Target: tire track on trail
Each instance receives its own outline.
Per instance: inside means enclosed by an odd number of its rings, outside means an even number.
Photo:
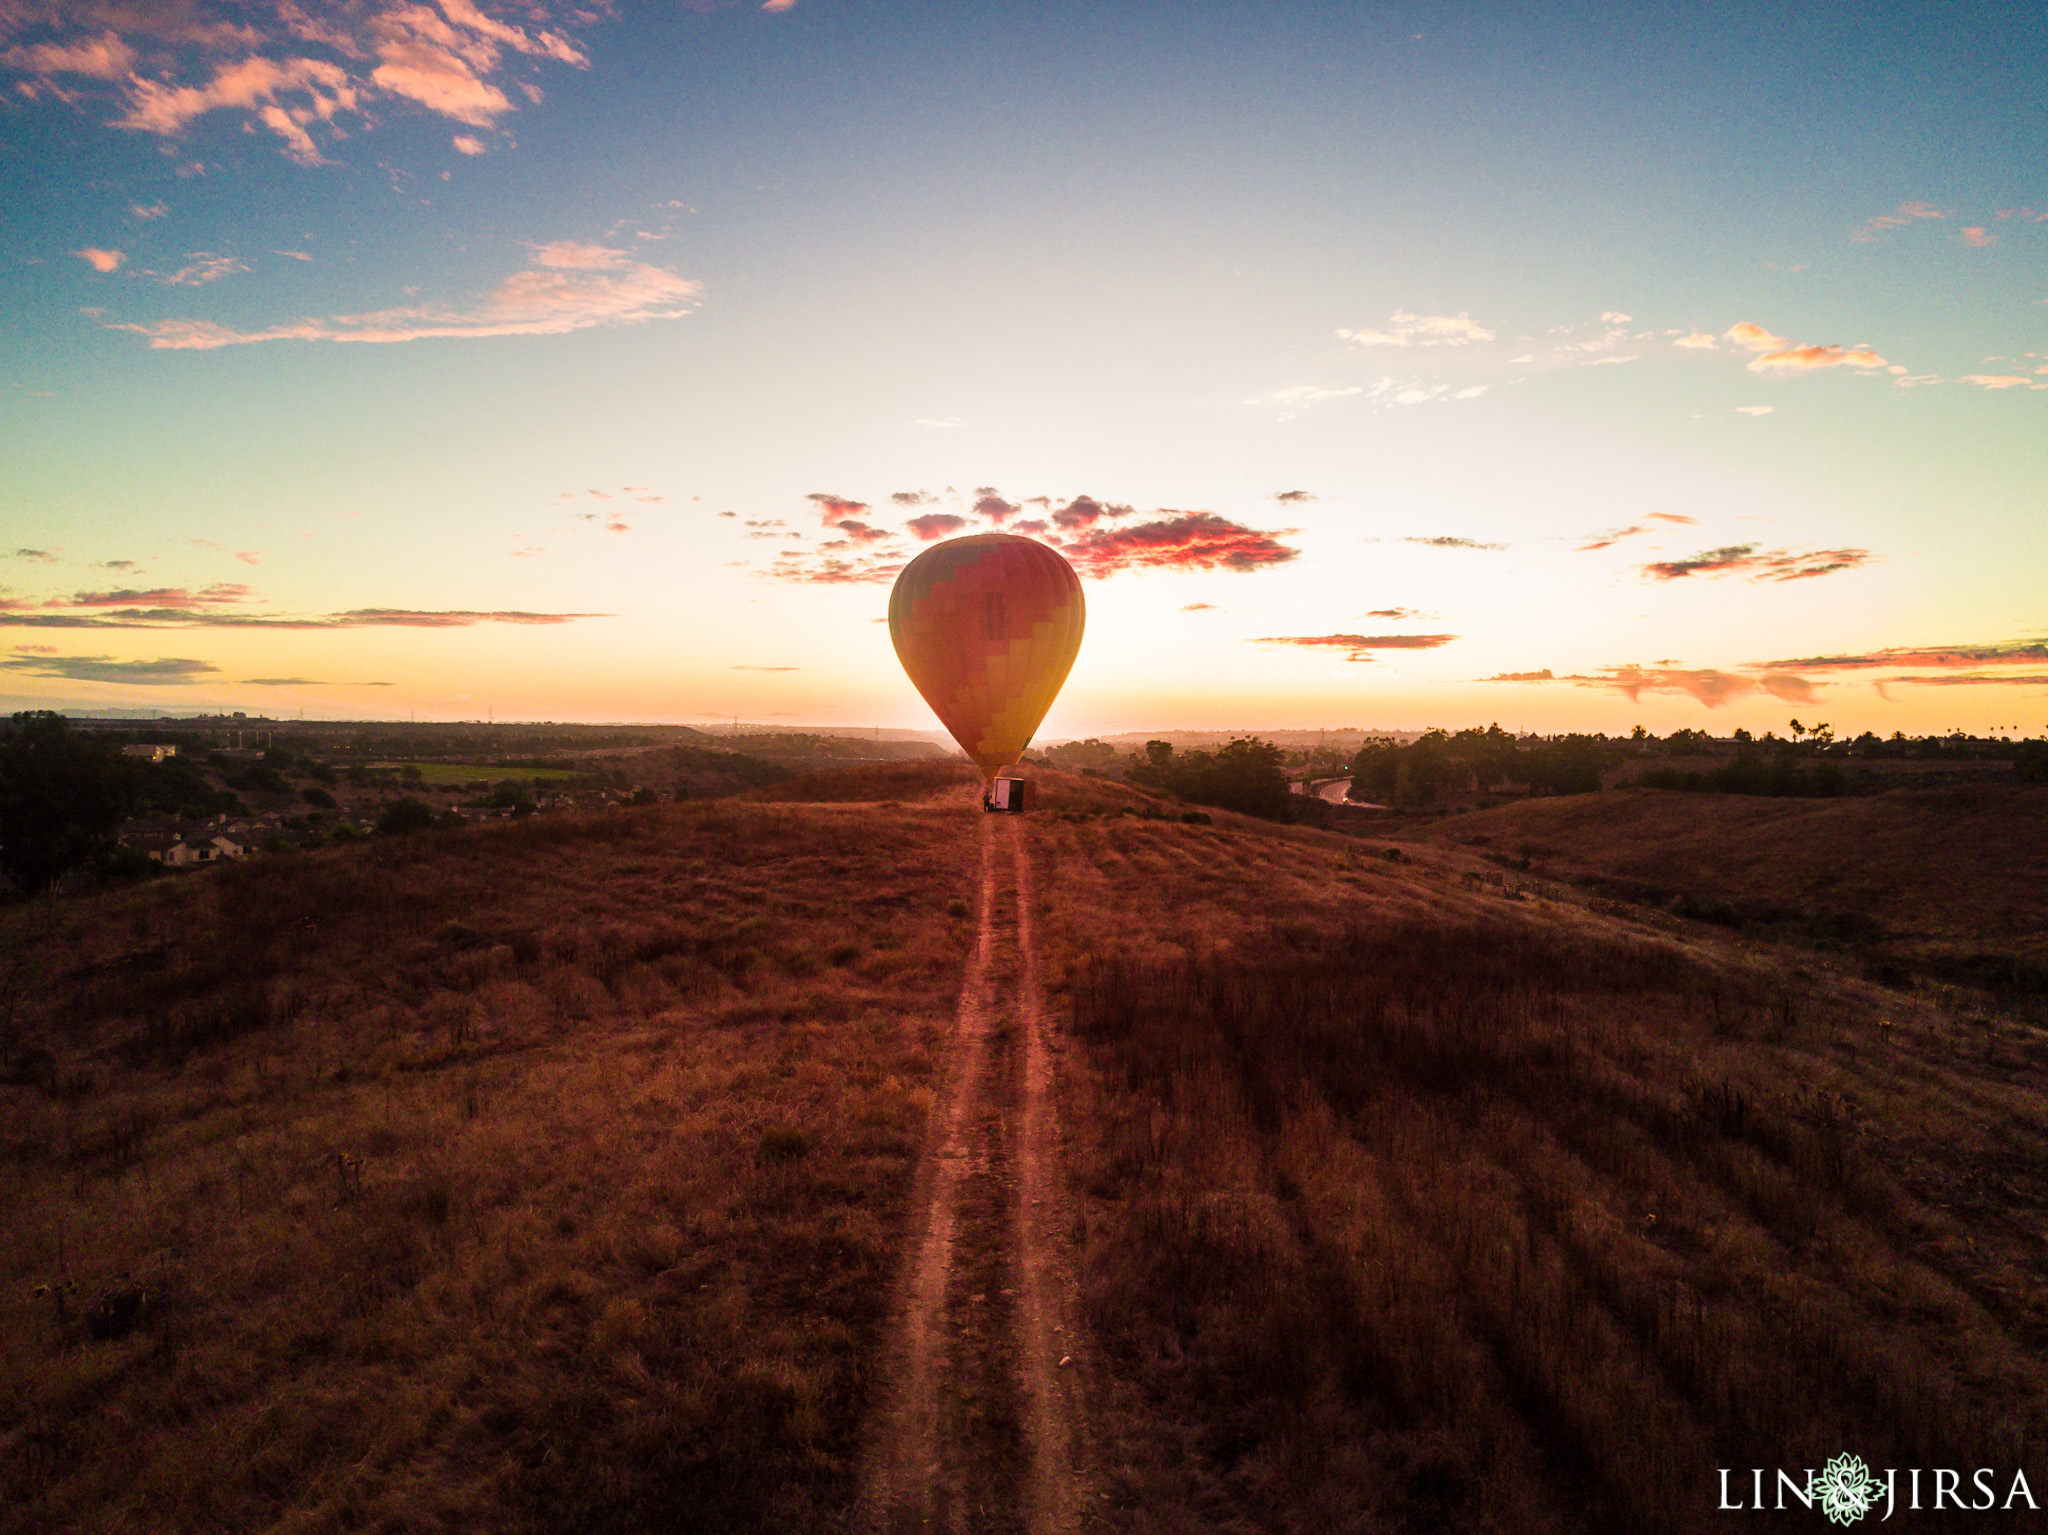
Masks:
[[[1076,1328],[1076,1268],[1059,1171],[1059,1132],[1055,1091],[1058,1048],[1037,976],[1029,859],[1022,825],[1007,817],[983,817],[979,830],[980,918],[957,1009],[943,1096],[937,1105],[883,1366],[858,1523],[877,1535],[941,1532],[1041,1535],[1081,1530],[1086,1517],[1080,1426],[1084,1420]]]

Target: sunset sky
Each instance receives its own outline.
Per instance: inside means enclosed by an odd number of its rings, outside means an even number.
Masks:
[[[893,573],[929,539],[999,527],[1058,543],[1085,578],[1089,636],[1041,739],[1155,727],[1776,728],[2048,732],[2048,155],[2048,29],[2020,6],[1136,4],[462,0],[0,0],[0,705],[380,717],[788,722],[931,727],[880,622]]]

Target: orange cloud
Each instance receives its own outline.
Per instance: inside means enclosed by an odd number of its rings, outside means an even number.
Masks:
[[[806,498],[816,504],[821,514],[821,524],[828,528],[833,527],[845,520],[857,517],[868,510],[868,504],[832,493],[809,493]]]
[[[98,272],[104,274],[113,272],[125,262],[126,256],[122,251],[87,247],[73,253],[84,260]]]
[[[1419,315],[1398,308],[1390,318],[1387,331],[1338,329],[1337,336],[1362,346],[1459,345],[1495,339],[1495,333],[1473,322],[1468,312],[1462,311],[1455,316]]]
[[[1784,338],[1751,321],[1742,321],[1731,327],[1724,333],[1723,338],[1732,344],[1754,351],[1769,351],[1783,348],[1790,344]]]
[[[1749,371],[1761,372],[1780,371],[1803,372],[1847,366],[1863,369],[1886,367],[1886,360],[1865,344],[1845,349],[1837,344],[1792,347],[1758,356],[1748,364]]]

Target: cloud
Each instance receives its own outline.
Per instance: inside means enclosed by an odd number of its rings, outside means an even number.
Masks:
[[[949,536],[968,525],[966,519],[957,515],[942,513],[930,513],[909,519],[904,526],[920,540],[928,542]]]
[[[2048,686],[2048,673],[2018,674],[1996,674],[1958,673],[1945,675],[1923,676],[1905,675],[1886,679],[1886,685],[1900,683],[1927,686],[1976,686],[1981,685]]]
[[[1696,331],[1674,340],[1673,346],[1683,349],[1717,349],[1716,338],[1708,333]]]
[[[896,535],[887,530],[873,527],[860,521],[848,519],[831,525],[855,545],[884,541]]]
[[[315,259],[310,253],[296,250],[276,250],[273,254],[302,262],[311,262]]]
[[[1423,617],[1441,617],[1436,614],[1426,614],[1418,610],[1402,608],[1388,608],[1386,609],[1370,610],[1365,616],[1372,618],[1395,620]]]
[[[1462,311],[1454,316],[1424,316],[1398,308],[1390,317],[1387,330],[1337,330],[1336,335],[1361,346],[1408,346],[1463,345],[1476,341],[1492,341],[1496,334],[1472,321],[1468,312]]]
[[[1480,680],[1488,682],[1523,683],[1546,682],[1557,680],[1551,670],[1546,668],[1539,671],[1500,673]]]
[[[999,526],[1009,517],[1021,510],[1020,506],[1004,499],[993,487],[984,486],[977,488],[975,493],[977,498],[972,507],[972,512]]]
[[[1983,248],[1997,243],[1998,236],[1991,234],[1981,225],[1962,228],[1961,235],[1964,244],[1974,248]]]
[[[115,250],[87,247],[73,253],[84,260],[98,272],[104,274],[113,272],[126,261],[125,253]]]
[[[832,493],[809,493],[805,499],[815,503],[820,512],[822,525],[829,528],[844,520],[857,517],[868,510],[868,504]]]
[[[460,153],[466,156],[481,156],[487,152],[487,145],[475,136],[466,134],[453,135],[451,142],[453,147]]]
[[[1823,370],[1841,366],[1869,369],[1888,366],[1885,359],[1864,343],[1849,349],[1831,344],[1792,347],[1758,356],[1747,365],[1751,372],[1803,372]]]
[[[1279,537],[1294,530],[1260,531],[1205,511],[1185,512],[1162,510],[1157,520],[1115,529],[1092,528],[1060,547],[1081,574],[1099,578],[1131,569],[1224,570],[1246,573],[1292,561],[1300,551],[1279,542]]]
[[[1654,520],[1679,525],[1696,525],[1697,519],[1687,515],[1662,512],[1653,512],[1645,514],[1646,520]]]
[[[1755,351],[1772,351],[1785,348],[1790,344],[1784,337],[1776,335],[1754,322],[1742,321],[1729,328],[1722,337],[1733,345]]]
[[[1909,201],[1901,204],[1894,213],[1876,216],[1851,231],[1851,239],[1859,243],[1869,243],[1890,230],[1906,226],[1918,220],[1928,219],[1941,220],[1949,215],[1924,202]]]
[[[1105,518],[1114,519],[1135,515],[1130,505],[1113,503],[1104,504],[1085,494],[1075,497],[1066,505],[1053,511],[1050,520],[1053,526],[1068,531],[1086,529]]]
[[[1204,602],[1185,604],[1179,611],[1186,612],[1200,612],[1219,611],[1216,605]]]
[[[760,8],[764,11],[774,14],[780,14],[794,9],[799,0],[764,0]]]
[[[171,273],[147,271],[142,273],[168,285],[199,286],[250,270],[247,263],[238,258],[202,252],[187,253],[188,264]]]
[[[112,30],[97,37],[83,38],[68,42],[47,42],[9,49],[0,59],[10,68],[38,77],[64,74],[109,81],[118,80],[128,75],[135,63],[135,51]],[[4,11],[0,11],[0,26],[10,19]]]
[[[879,561],[833,557],[822,559],[811,565],[783,564],[766,574],[769,579],[807,584],[876,584],[892,581],[902,570],[904,562],[900,560]],[[795,551],[783,555],[784,560],[794,559]]]
[[[18,654],[0,661],[0,667],[30,675],[78,681],[111,682],[142,686],[180,685],[219,669],[209,663],[198,659],[172,658],[124,661],[102,656],[54,656]]]
[[[139,221],[149,221],[165,217],[168,212],[167,206],[163,201],[159,200],[150,204],[131,204],[130,216]]]
[[[1255,644],[1309,648],[1341,649],[1346,652],[1344,660],[1356,663],[1372,661],[1372,650],[1413,650],[1434,649],[1455,641],[1459,636],[1449,634],[1368,636],[1352,634],[1332,634],[1320,636],[1274,636],[1252,640]]]
[[[338,113],[357,111],[362,92],[343,66],[329,61],[303,57],[276,60],[258,54],[216,65],[211,78],[199,85],[177,85],[138,75],[130,76],[127,114],[114,120],[112,126],[166,137],[180,135],[193,120],[219,109],[238,109],[252,114],[244,123],[260,122],[283,141],[285,156],[305,166],[327,163],[306,128],[311,122],[330,123]],[[304,104],[290,110],[278,103],[281,96],[303,96]]]
[[[891,494],[890,499],[893,504],[900,507],[911,508],[932,503],[936,498],[921,490],[915,491],[900,491]]]
[[[13,552],[13,558],[38,563],[55,563],[59,558],[60,551],[54,551],[35,548],[19,548]]]
[[[1274,493],[1272,499],[1283,504],[1298,504],[1312,502],[1319,498],[1313,493],[1301,488]]]
[[[1787,581],[1812,578],[1859,568],[1872,562],[1875,557],[1866,549],[1842,549],[1811,551],[1760,551],[1755,543],[1718,547],[1683,559],[1646,564],[1641,569],[1645,576],[1663,582],[1702,574],[1711,575],[1739,574],[1755,581]]]
[[[163,609],[204,609],[248,601],[253,594],[252,589],[240,583],[215,583],[196,592],[186,588],[124,589],[100,592],[77,592],[68,600],[54,599],[44,604],[45,608],[92,609],[145,606]]]
[[[2033,665],[2048,663],[2048,642],[2037,641],[1998,645],[1902,647],[1856,653],[1819,656],[1759,663],[1768,670],[1827,671],[1912,667],[1923,668],[1980,669],[1989,666]]]
[[[2024,376],[1971,374],[1962,376],[1961,381],[1977,385],[1987,390],[1999,390],[2018,387],[2037,387],[2030,378]]]
[[[583,619],[615,616],[602,613],[550,613],[513,610],[424,610],[368,608],[311,616],[240,613],[186,603],[140,607],[104,607],[101,603],[58,603],[59,611],[0,610],[0,627],[87,629],[194,629],[199,628],[321,630],[381,627],[424,628],[456,628],[488,623],[523,625],[557,625]],[[90,598],[112,594],[79,594]]]
[[[1493,551],[1505,550],[1508,546],[1503,543],[1485,542],[1457,536],[1409,536],[1396,541],[1435,548],[1451,548]]]
[[[1614,530],[1594,536],[1594,541],[1578,546],[1577,552],[1593,552],[1605,549],[1624,539],[1653,530],[1638,524],[1618,530]]]
[[[802,669],[795,666],[767,666],[738,664],[728,668],[734,670],[761,672],[794,672]]]
[[[701,294],[701,284],[601,247],[564,242],[535,247],[530,268],[510,276],[468,310],[426,305],[301,320],[243,332],[211,321],[171,320],[151,324],[115,323],[106,328],[148,336],[152,349],[203,350],[275,340],[394,343],[434,338],[473,338],[563,334],[591,328],[680,318],[693,311]]]
[[[329,685],[321,680],[298,677],[257,677],[238,679],[240,685],[247,685],[273,687],[321,686]]]
[[[1733,412],[1757,417],[1774,413],[1775,407],[1768,405],[1733,406]]]

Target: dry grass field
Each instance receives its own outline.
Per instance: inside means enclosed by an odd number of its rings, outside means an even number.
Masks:
[[[1516,898],[1422,852],[1397,862],[1354,842],[1218,817],[1214,828],[1087,815],[1038,827],[1049,963],[1066,976],[1080,1068],[1070,1079],[1091,1316],[1106,1359],[1097,1377],[1099,1431],[1115,1448],[1115,1528],[1135,1530],[1655,1530],[1716,1525],[1717,1467],[1808,1467],[1848,1450],[1879,1466],[1999,1466],[2048,1480],[2048,1259],[2041,1232],[2048,1195],[2048,1106],[2038,1089],[2048,1034],[1967,994],[1902,996],[1699,924],[1631,922],[1575,902]]]
[[[644,1530],[648,1528],[815,1530],[846,1506],[871,1350],[966,942],[970,870],[953,854],[963,818],[729,802],[443,833],[243,865],[65,908],[0,1109],[0,1530]]]
[[[0,1127],[0,1531],[792,1531],[854,1528],[899,1283],[948,1083],[985,855],[974,775],[947,764],[863,767],[707,804],[521,822],[282,857],[0,917],[0,975],[21,954]],[[1125,786],[1043,772],[1033,813],[995,828],[1028,863],[1036,972],[1048,1001],[1078,1326],[1064,1336],[1085,1421],[1089,1531],[1679,1530],[1717,1524],[1715,1467],[1810,1467],[1845,1449],[1887,1467],[2021,1466],[2048,1498],[2048,1107],[2038,1087],[2048,1039],[2031,1015],[1962,988],[1887,989],[1816,953],[1562,890],[1482,882],[1457,834],[1542,842],[1541,805],[1451,819],[1391,858],[1386,843],[1214,814],[1206,825]],[[1004,1250],[1005,1131],[991,1124],[979,1227],[944,1311],[980,1373],[961,1398],[1008,1486],[1029,1477],[1028,1378],[1001,1351],[1018,1256]],[[2025,858],[1959,808],[1943,871],[1958,899],[1996,903]],[[1801,857],[1854,881],[1871,829],[1813,822]],[[990,1017],[984,1075],[1022,1072],[1019,1035]],[[1706,796],[1605,796],[1694,807]]]

